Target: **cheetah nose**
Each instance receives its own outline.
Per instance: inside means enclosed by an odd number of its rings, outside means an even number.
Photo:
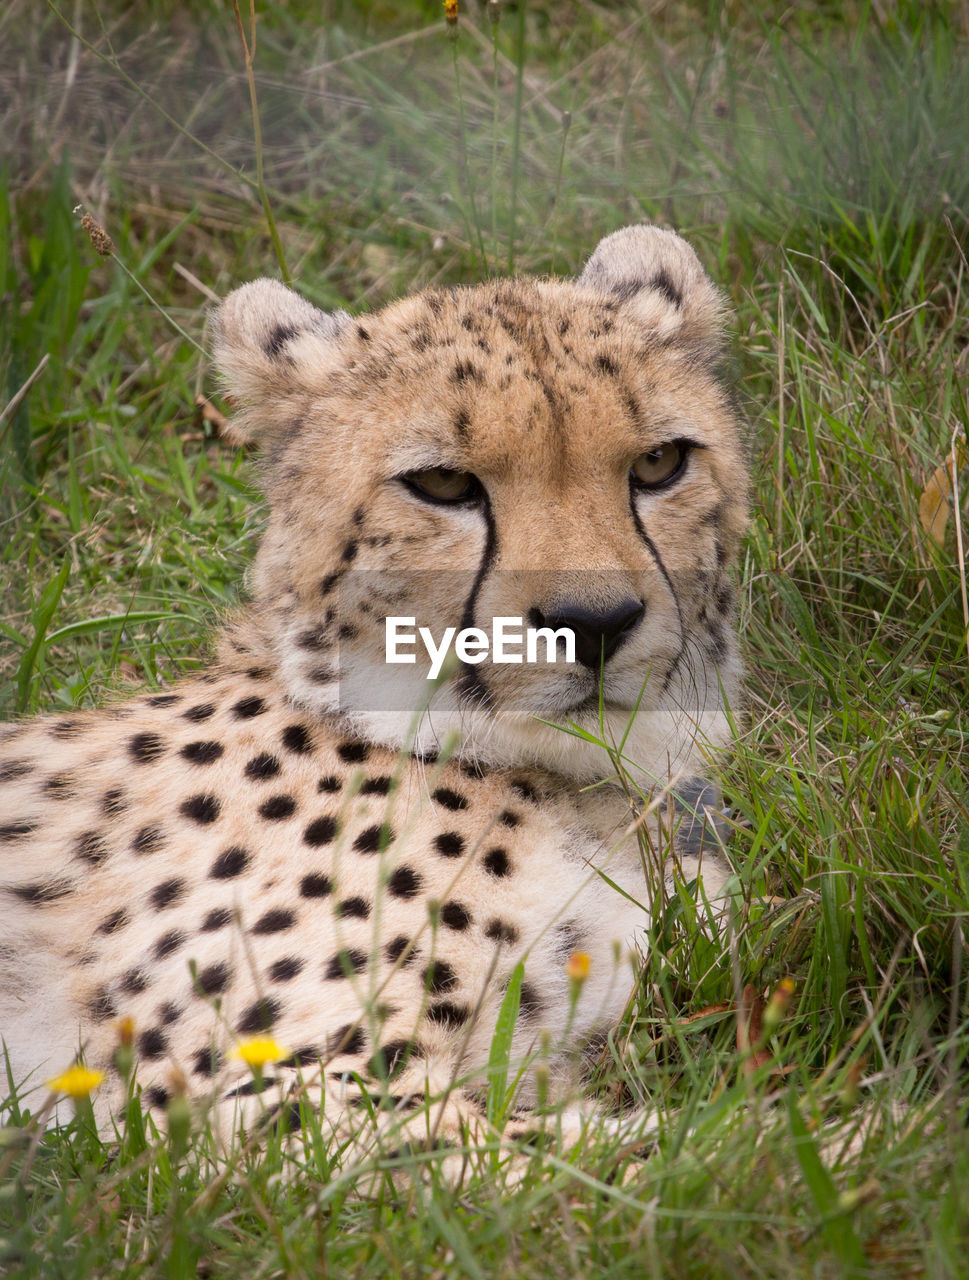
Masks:
[[[646,606],[641,600],[628,599],[610,609],[600,611],[562,602],[554,603],[547,614],[537,609],[532,611],[533,625],[557,629],[566,628],[575,634],[575,655],[578,662],[597,672],[602,662],[607,661],[629,637],[644,616]]]

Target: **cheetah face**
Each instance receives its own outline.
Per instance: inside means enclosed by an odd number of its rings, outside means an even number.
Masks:
[[[699,746],[726,738],[725,701],[736,695],[738,677],[728,573],[745,523],[747,482],[741,431],[719,374],[721,301],[691,249],[672,232],[634,226],[604,239],[577,281],[516,280],[417,295],[361,319],[323,313],[273,281],[258,281],[232,293],[217,314],[217,359],[240,406],[239,429],[263,445],[270,518],[253,576],[256,607],[293,700],[379,741],[433,751],[455,734],[462,753],[489,764],[539,763],[589,780],[610,771],[604,751],[547,723],[566,724],[625,745],[626,757],[657,779],[690,766]],[[424,644],[412,646],[413,665],[387,663],[387,617],[412,618],[440,643],[448,628],[492,631],[495,618],[521,618],[524,626],[570,630],[575,637],[575,663],[456,661],[432,684]]]

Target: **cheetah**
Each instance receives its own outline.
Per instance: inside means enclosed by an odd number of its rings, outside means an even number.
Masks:
[[[677,872],[712,908],[729,881],[708,763],[730,740],[731,711],[742,695],[730,573],[746,523],[748,481],[742,425],[722,369],[724,303],[690,247],[672,231],[637,224],[605,237],[577,278],[493,280],[472,287],[429,290],[368,315],[328,314],[268,278],[236,288],[214,313],[214,358],[233,400],[238,437],[258,446],[269,517],[251,574],[249,602],[226,623],[207,669],[117,705],[5,726],[0,749],[0,1034],[21,1099],[38,1104],[46,1077],[78,1058],[106,1075],[95,1110],[106,1126],[123,1106],[125,1083],[112,1068],[121,1025],[130,1029],[144,1101],[162,1118],[176,1088],[235,1125],[305,1100],[339,1133],[364,1112],[416,1134],[484,1132],[490,1044],[510,983],[516,990],[510,1056],[518,1130],[544,1099],[570,1097],[587,1047],[620,1021],[635,989],[639,949],[657,891]],[[391,617],[441,633],[516,617],[575,644],[572,663],[453,656],[433,681],[426,653],[389,664],[385,623]],[[279,1059],[256,1079],[236,1051],[260,1035],[276,1043]]]

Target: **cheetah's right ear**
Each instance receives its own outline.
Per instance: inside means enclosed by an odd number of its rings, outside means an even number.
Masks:
[[[637,225],[624,228],[604,238],[592,254],[578,282],[613,295],[623,303],[623,311],[662,337],[677,337],[709,343],[719,343],[724,315],[724,302],[690,245],[674,232],[649,225]]]
[[[306,389],[306,376],[313,376],[332,363],[335,341],[351,317],[345,312],[326,313],[275,280],[263,278],[237,288],[228,295],[212,315],[214,360],[230,393],[239,403],[231,424],[242,440],[250,440],[274,428],[274,409],[294,393]]]

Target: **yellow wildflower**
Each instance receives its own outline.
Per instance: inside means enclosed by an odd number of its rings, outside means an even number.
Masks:
[[[101,1084],[105,1077],[104,1072],[87,1068],[82,1063],[75,1063],[68,1070],[57,1076],[45,1082],[52,1091],[68,1094],[72,1098],[78,1099],[86,1097]]]
[[[570,980],[577,983],[582,983],[587,979],[590,968],[590,957],[588,953],[583,951],[575,951],[570,955],[566,965],[566,973]]]
[[[458,13],[459,7],[458,0],[444,0],[445,15],[447,23],[452,25],[456,23],[458,19]]]
[[[283,1047],[271,1036],[255,1036],[248,1039],[239,1041],[230,1056],[243,1061],[251,1068],[257,1069],[288,1056],[289,1051]]]

